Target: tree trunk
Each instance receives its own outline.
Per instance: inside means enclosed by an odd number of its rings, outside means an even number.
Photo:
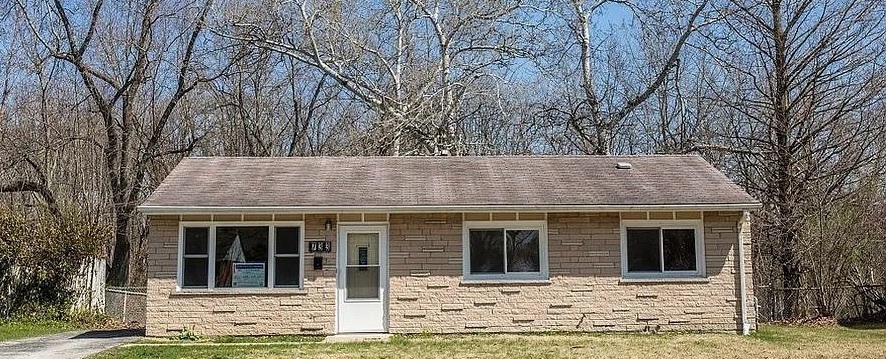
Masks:
[[[789,230],[784,233],[782,243],[781,279],[784,296],[784,300],[781,314],[783,319],[790,319],[797,318],[801,294],[800,288],[801,284],[801,269],[795,251],[795,244],[797,239],[797,235],[793,230]]]
[[[121,206],[116,209],[115,218],[115,238],[113,250],[111,257],[111,264],[107,276],[107,284],[113,286],[124,286],[128,285],[129,261],[131,247],[129,233],[132,216],[132,210],[126,206]]]

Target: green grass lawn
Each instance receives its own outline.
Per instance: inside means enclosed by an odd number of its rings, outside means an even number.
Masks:
[[[691,358],[883,358],[886,351],[886,328],[853,329],[841,327],[804,327],[764,326],[754,335],[747,337],[730,334],[662,334],[658,335],[626,334],[465,335],[441,336],[398,336],[386,343],[375,342],[342,344],[315,343],[305,339],[282,338],[286,342],[299,341],[298,343],[277,343],[268,340],[236,339],[211,340],[197,343],[181,344],[169,341],[146,340],[138,344],[110,350],[93,357],[102,359],[113,358],[390,358],[639,358],[645,359],[674,357]]]
[[[58,321],[48,321],[42,320],[40,321],[0,321],[0,341],[4,341],[29,337],[39,336],[67,331],[76,330],[82,327],[68,322]]]

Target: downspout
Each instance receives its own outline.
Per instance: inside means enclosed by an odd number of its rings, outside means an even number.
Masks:
[[[742,335],[750,335],[750,324],[748,320],[747,309],[747,298],[745,262],[744,245],[744,226],[748,223],[750,215],[749,211],[744,211],[738,225],[738,233],[739,279],[740,291],[739,289],[740,301],[740,313],[742,325]]]

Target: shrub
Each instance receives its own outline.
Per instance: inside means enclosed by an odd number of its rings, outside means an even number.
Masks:
[[[110,227],[87,221],[77,215],[63,215],[59,217],[39,213],[26,215],[22,211],[0,206],[0,318],[68,319],[75,292],[71,285],[84,263],[103,255],[103,248],[112,234]]]

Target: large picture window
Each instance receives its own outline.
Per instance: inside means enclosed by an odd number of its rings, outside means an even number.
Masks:
[[[464,278],[470,280],[481,280],[485,279],[498,280],[547,279],[546,236],[544,222],[529,222],[509,221],[507,222],[465,222]]]
[[[623,277],[696,277],[703,276],[703,249],[702,226],[701,221],[622,221],[622,259]]]
[[[244,223],[232,224],[210,223],[206,224],[192,223],[183,223],[182,228],[179,273],[179,286],[184,289],[243,288],[297,288],[301,286],[303,262],[302,257],[302,225],[287,223],[262,224]]]

